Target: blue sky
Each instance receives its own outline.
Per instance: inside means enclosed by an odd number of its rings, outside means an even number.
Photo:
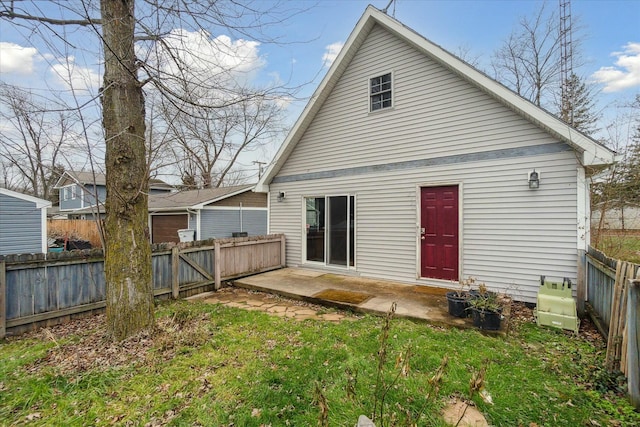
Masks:
[[[254,77],[258,81],[268,81],[276,76],[292,85],[305,84],[299,94],[303,98],[312,94],[327,70],[326,61],[347,38],[369,3],[381,9],[387,5],[388,0],[332,0],[302,1],[290,0],[284,5],[309,9],[287,20],[283,25],[270,29],[270,34],[283,38],[280,45],[239,43],[244,50],[253,49],[257,72]],[[582,53],[585,63],[577,72],[596,84],[599,90],[598,103],[607,119],[613,118],[614,104],[631,100],[640,90],[640,0],[573,0],[571,4],[572,20],[581,24]],[[491,53],[499,47],[517,25],[520,17],[531,16],[543,2],[531,0],[498,0],[480,1],[458,0],[397,0],[389,9],[389,14],[433,42],[454,53],[461,48],[468,50],[470,57],[477,58],[479,67],[487,72]],[[44,93],[49,88],[63,88],[64,84],[56,73],[65,63],[74,65],[75,86],[95,92],[100,85],[101,70],[99,57],[88,33],[82,30],[70,32],[64,36],[79,48],[68,52],[60,47],[61,43],[50,37],[45,41],[23,29],[18,29],[0,20],[0,81],[39,89]],[[287,115],[287,122],[292,125],[305,104],[301,101],[290,104]],[[275,141],[260,160],[270,160],[281,141]],[[558,9],[558,0],[548,0],[546,8]],[[265,5],[267,0],[259,0],[258,5]],[[211,37],[217,37],[215,30],[211,30]]]
[[[530,0],[511,1],[507,0],[479,1],[457,0],[442,1],[434,0],[397,0],[395,4],[395,18],[433,42],[454,53],[458,52],[461,47],[467,49],[472,57],[477,57],[481,68],[488,68],[491,53],[498,48],[516,26],[521,17],[533,15],[543,2]],[[629,70],[616,65],[616,52],[624,52],[629,43],[640,43],[640,0],[603,1],[593,0],[574,0],[571,4],[572,20],[585,28],[581,32],[582,48],[585,64],[578,72],[594,81],[593,74],[604,67],[613,67],[625,73]],[[320,0],[310,12],[296,19],[288,28],[294,34],[304,34],[314,40],[298,49],[293,45],[288,53],[296,60],[296,73],[303,76],[313,76],[321,62],[322,55],[328,45],[338,42],[344,42],[369,2],[379,8],[385,7],[389,0],[373,1],[348,0],[344,1]],[[617,90],[604,96],[608,102],[627,97],[640,92],[640,50],[635,55],[635,85],[622,90]],[[558,2],[553,0],[547,2],[547,8],[558,8]],[[599,89],[604,89],[606,84],[598,84]],[[279,55],[273,59],[287,59]],[[388,12],[393,13],[393,4]]]

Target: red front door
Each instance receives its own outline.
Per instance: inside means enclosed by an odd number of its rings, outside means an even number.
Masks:
[[[458,207],[458,186],[444,186],[442,187],[421,187],[421,223],[420,227],[421,272],[421,277],[458,281],[458,232],[459,228]]]

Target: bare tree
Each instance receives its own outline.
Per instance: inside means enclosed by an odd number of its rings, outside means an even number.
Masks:
[[[134,0],[102,0],[101,8],[102,37],[105,61],[102,96],[103,119],[106,147],[106,187],[107,191],[105,232],[106,236],[105,261],[105,274],[107,281],[107,323],[109,332],[116,340],[120,340],[141,329],[146,329],[154,324],[154,302],[151,273],[151,253],[147,223],[149,178],[146,153],[144,97],[138,75],[138,67],[134,43],[136,26]]]
[[[51,106],[45,101],[36,97],[31,93],[14,86],[4,84],[0,86],[0,119],[4,123],[0,128],[0,157],[7,175],[5,182],[9,179],[8,175],[11,170],[15,189],[27,192],[50,201],[54,195],[53,186],[63,170],[63,150],[71,146],[68,139],[72,138],[72,114],[67,111],[50,111],[58,106]]]
[[[627,133],[629,136],[629,143],[626,149],[623,163],[621,166],[621,199],[627,204],[632,204],[636,206],[640,206],[640,94],[636,94],[635,99],[628,105],[629,113],[629,122],[630,128]]]
[[[221,109],[214,110],[192,105],[182,105],[182,113],[186,110],[190,114],[182,114],[171,104],[164,106],[164,120],[167,125],[167,131],[173,144],[174,156],[179,159],[178,167],[183,178],[183,184],[192,185],[196,188],[211,188],[235,184],[242,175],[234,168],[241,154],[259,148],[281,132],[281,116],[282,110],[277,101],[264,97],[253,96]]]
[[[604,129],[606,137],[603,142],[615,151],[621,154],[622,160],[612,167],[595,176],[594,181],[591,186],[591,211],[599,220],[594,231],[593,246],[603,250],[602,244],[605,240],[601,239],[608,226],[606,217],[616,210],[620,212],[624,226],[625,207],[633,206],[640,206],[640,175],[638,171],[640,164],[640,115],[640,95],[637,94],[634,100],[630,102],[623,102],[617,105],[616,115]],[[607,247],[607,252],[611,257],[616,255],[611,251],[612,247]]]
[[[559,88],[560,74],[561,69],[559,45],[560,41],[559,18],[555,11],[547,12],[544,3],[533,16],[521,18],[518,27],[514,29],[502,46],[493,53],[491,63],[496,79],[510,87],[521,96],[540,106],[549,101],[552,94]],[[577,42],[573,51],[577,53]]]
[[[473,52],[471,48],[467,43],[463,45],[459,45],[455,51],[456,56],[464,61],[468,64],[476,68],[479,68],[481,64],[480,63],[481,55]]]
[[[151,259],[147,218],[147,200],[149,173],[149,158],[146,148],[145,103],[143,90],[152,87],[169,103],[179,106],[189,104],[215,109],[242,104],[248,95],[226,85],[230,72],[240,69],[247,78],[258,69],[257,64],[246,70],[240,64],[256,64],[250,60],[252,42],[244,43],[246,56],[238,58],[236,66],[219,65],[217,53],[233,42],[231,36],[245,37],[263,42],[277,42],[261,31],[266,26],[282,24],[285,19],[301,11],[293,11],[282,4],[209,0],[195,2],[139,0],[101,0],[98,7],[96,0],[51,1],[61,16],[44,15],[36,2],[0,0],[0,18],[14,25],[31,25],[35,32],[49,31],[48,35],[67,41],[59,29],[71,26],[91,29],[101,42],[104,58],[103,86],[100,95],[106,152],[106,174],[107,178],[105,272],[107,284],[107,326],[110,334],[116,341],[153,325],[153,297],[151,279]],[[214,96],[194,98],[182,89],[186,81],[190,86],[203,88],[202,93]],[[274,99],[286,92],[282,85],[274,84],[262,91]],[[210,37],[209,31],[223,31],[228,36],[216,38],[217,43],[203,45],[200,41]],[[198,47],[206,47],[204,51],[198,53]],[[253,92],[248,99],[256,99]]]

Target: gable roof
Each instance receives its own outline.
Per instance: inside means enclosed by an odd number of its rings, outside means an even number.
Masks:
[[[75,182],[76,183],[82,185],[91,185],[106,186],[106,174],[95,172],[97,173],[82,171],[73,171],[65,171],[59,178],[54,187],[58,189],[64,186]],[[174,187],[160,179],[150,179],[149,181],[150,189],[163,189],[170,190]]]
[[[351,33],[344,46],[279,149],[274,159],[256,186],[254,191],[263,192],[268,191],[268,185],[280,170],[321,107],[326,100],[373,27],[379,25],[426,55],[463,79],[486,93],[524,118],[570,146],[580,155],[580,160],[583,166],[605,166],[613,163],[615,153],[591,138],[573,128],[553,115],[520,96],[511,90],[425,38],[413,30],[374,7],[369,5]]]
[[[247,185],[226,187],[202,189],[193,190],[164,194],[149,195],[149,211],[177,210],[192,209],[201,209],[206,205],[252,190],[254,185]]]
[[[30,202],[35,204],[38,209],[52,206],[51,202],[43,199],[21,193],[10,190],[4,188],[0,188],[0,194]]]

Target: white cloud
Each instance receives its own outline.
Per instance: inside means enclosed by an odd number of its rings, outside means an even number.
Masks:
[[[341,50],[344,45],[344,42],[336,42],[329,45],[325,47],[325,52],[322,57],[324,67],[330,67],[337,57]]]
[[[635,86],[640,86],[640,43],[634,42],[630,42],[625,45],[623,52],[615,52],[611,55],[616,57],[615,66],[602,67],[590,76],[597,82],[605,85],[603,92],[616,92],[631,88]]]
[[[150,57],[161,74],[165,74],[165,78],[185,79],[197,86],[223,87],[233,83],[242,86],[254,80],[267,62],[259,55],[259,42],[240,39],[234,40],[224,35],[212,38],[210,33],[203,30],[192,32],[182,29],[175,29],[164,39],[163,43],[155,46],[157,53],[149,53]]]
[[[5,42],[0,42],[0,74],[14,72],[24,74],[29,74],[33,72],[34,64],[34,58],[37,53],[36,49],[32,47],[24,47],[13,43]]]
[[[96,93],[101,84],[101,76],[91,68],[82,67],[77,64],[73,56],[69,56],[61,59],[59,63],[55,64],[50,67],[51,72],[58,83],[74,91],[92,91]]]

